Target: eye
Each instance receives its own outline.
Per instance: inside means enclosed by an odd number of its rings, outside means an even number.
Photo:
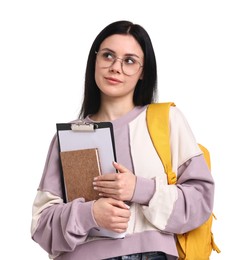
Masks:
[[[115,55],[111,52],[107,52],[109,51],[105,52],[101,52],[103,53],[101,54],[103,59],[108,60],[114,60],[115,59]]]
[[[129,65],[133,65],[137,62],[136,61],[133,57],[125,57],[124,60],[124,64]]]

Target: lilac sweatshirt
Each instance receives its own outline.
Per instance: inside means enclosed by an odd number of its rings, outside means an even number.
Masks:
[[[113,122],[117,161],[129,169],[137,176],[137,180],[134,195],[131,201],[131,217],[125,238],[119,239],[92,237],[88,235],[90,229],[97,227],[92,211],[93,202],[85,202],[82,197],[69,203],[63,203],[60,174],[58,144],[56,136],[52,139],[43,174],[33,206],[32,237],[51,257],[57,260],[88,260],[98,260],[116,256],[152,251],[161,251],[166,253],[169,260],[177,259],[177,253],[174,233],[183,233],[197,227],[207,220],[212,212],[214,192],[214,182],[199,148],[186,120],[182,114],[176,107],[170,110],[170,125],[171,129],[170,136],[173,170],[177,174],[178,180],[177,185],[168,185],[165,173],[159,158],[151,142],[146,125],[146,107],[137,107],[130,112]]]

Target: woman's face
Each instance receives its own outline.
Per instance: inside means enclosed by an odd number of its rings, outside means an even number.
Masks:
[[[142,66],[144,62],[144,55],[141,47],[134,37],[129,35],[125,35],[115,34],[107,38],[101,43],[99,51],[97,55],[95,67],[95,80],[97,85],[101,92],[101,98],[115,98],[113,99],[122,98],[130,98],[132,101],[135,87],[142,74]]]

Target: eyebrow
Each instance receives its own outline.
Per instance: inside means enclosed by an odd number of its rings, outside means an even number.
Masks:
[[[131,53],[127,53],[123,55],[126,56],[132,56],[136,57],[140,59],[140,58],[137,54]],[[115,54],[117,53],[111,49],[107,48],[103,48],[103,49],[100,50],[103,51],[109,51]]]

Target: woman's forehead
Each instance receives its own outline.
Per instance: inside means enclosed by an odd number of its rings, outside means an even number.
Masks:
[[[143,56],[143,52],[140,45],[132,35],[127,35],[115,34],[108,37],[101,43],[100,48],[101,49],[105,49],[103,48],[109,49],[113,51],[118,54],[131,54],[129,53],[140,55],[138,56]]]

